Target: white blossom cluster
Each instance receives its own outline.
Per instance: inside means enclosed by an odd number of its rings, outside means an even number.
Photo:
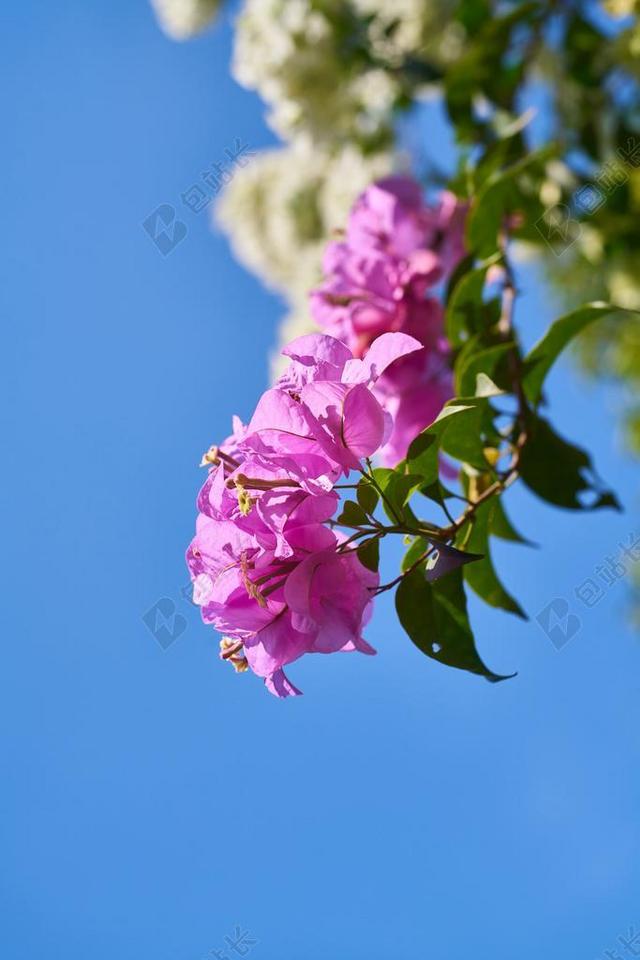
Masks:
[[[246,0],[237,23],[233,69],[238,82],[259,92],[269,106],[272,126],[287,139],[304,129],[317,142],[365,141],[378,143],[391,135],[392,110],[407,90],[407,77],[401,69],[407,57],[437,62],[455,54],[452,27],[445,28],[453,0],[357,0]]]
[[[309,291],[320,281],[322,274],[322,256],[328,238],[344,227],[349,210],[357,196],[372,181],[392,171],[395,157],[388,151],[365,157],[356,147],[348,145],[332,154],[316,148],[308,138],[299,138],[291,144],[262,152],[245,167],[239,170],[227,186],[216,208],[216,220],[228,234],[237,258],[261,278],[266,285],[282,294],[288,303],[289,311],[280,328],[278,340],[281,344],[313,329],[307,301]]]
[[[321,257],[326,242],[333,232],[343,227],[349,210],[357,195],[373,180],[389,172],[393,164],[392,154],[385,151],[365,157],[357,148],[348,145],[332,154],[316,148],[307,138],[299,138],[291,144],[262,152],[236,173],[227,186],[216,209],[217,221],[229,233],[236,255],[270,287],[288,295],[310,289],[321,278]]]
[[[222,0],[151,0],[151,2],[161,27],[167,35],[176,40],[184,40],[188,39],[205,29],[215,16]]]
[[[269,286],[282,294],[290,307],[279,337],[287,340],[312,328],[307,302],[308,293],[321,279],[322,254],[329,238],[344,226],[353,201],[372,181],[391,172],[396,165],[394,150],[394,108],[418,95],[429,75],[407,69],[407,64],[441,64],[456,55],[459,45],[450,17],[457,0],[244,0],[236,23],[233,71],[239,83],[258,92],[268,105],[270,122],[287,144],[257,155],[228,182],[217,206],[216,219],[229,236],[237,257]],[[179,40],[202,29],[214,15],[222,0],[151,0],[165,31]]]

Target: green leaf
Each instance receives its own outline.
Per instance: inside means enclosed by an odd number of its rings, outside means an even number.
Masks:
[[[505,391],[498,387],[491,379],[488,375],[483,372],[479,372],[476,376],[475,392],[475,396],[481,398],[487,398],[502,395],[504,395]]]
[[[541,398],[542,386],[547,375],[557,358],[570,341],[595,320],[615,312],[628,312],[614,305],[597,301],[585,305],[561,317],[552,324],[544,335],[526,356],[524,362],[523,388],[527,399],[533,404],[537,404]]]
[[[458,460],[472,466],[477,470],[486,471],[489,466],[484,451],[486,444],[484,437],[487,430],[492,430],[492,418],[490,409],[486,398],[478,397],[471,397],[452,402],[466,405],[469,410],[465,414],[451,419],[442,435],[440,449]]]
[[[497,497],[494,502],[495,506],[490,521],[490,533],[494,536],[507,541],[520,543],[530,545],[535,545],[530,541],[523,537],[515,528],[511,522],[506,512],[502,502],[502,497]]]
[[[367,514],[372,515],[376,508],[380,496],[371,481],[363,477],[359,482],[357,488],[357,495],[358,503]]]
[[[467,39],[462,53],[449,68],[445,76],[445,93],[448,112],[459,139],[471,140],[478,136],[478,130],[483,125],[474,116],[473,103],[479,93],[484,93],[486,97],[502,105],[509,105],[513,98],[522,67],[509,62],[506,55],[510,46],[514,30],[537,16],[539,8],[537,3],[519,3],[515,9],[501,16],[493,9],[491,17],[481,17],[469,2],[455,12],[463,24],[474,24],[466,31]]]
[[[342,505],[342,510],[340,514],[337,518],[337,522],[344,525],[357,527],[369,525],[369,519],[361,506],[354,501],[347,500]]]
[[[401,624],[415,645],[429,657],[446,665],[481,675],[491,682],[496,682],[507,678],[488,669],[478,654],[468,617],[461,570],[457,570],[430,584],[418,569],[404,576],[396,592],[396,608]]]
[[[436,503],[444,509],[446,500],[454,498],[456,495],[450,491],[438,480],[433,483],[424,485],[420,487],[419,492],[424,496]]]
[[[468,536],[465,540],[465,550],[483,554],[483,559],[464,568],[464,579],[478,596],[490,605],[515,614],[523,619],[528,619],[521,606],[504,588],[497,575],[490,555],[489,533],[496,500],[488,500],[478,507]]]
[[[606,507],[620,509],[619,502],[612,492],[603,488],[594,470],[589,456],[584,450],[571,444],[555,433],[548,422],[542,418],[531,416],[528,426],[528,438],[520,454],[519,472],[525,484],[542,499],[561,507],[576,510],[590,510]]]
[[[448,281],[444,299],[445,305],[449,305],[453,292],[463,277],[473,269],[477,258],[472,254],[468,254],[461,259],[454,269]]]
[[[423,478],[420,474],[411,472],[403,473],[400,468],[393,470],[386,468],[376,468],[373,472],[374,477],[382,492],[381,498],[385,514],[394,522],[405,519],[414,519],[407,506],[407,502],[414,491],[418,489],[423,483]]]
[[[463,274],[451,291],[445,314],[445,329],[448,340],[455,346],[462,346],[470,335],[483,329],[488,325],[483,322],[487,315],[488,304],[483,303],[483,294],[487,271],[491,265],[499,262],[502,258],[501,253],[496,253],[485,261],[479,266]]]
[[[488,409],[487,399],[471,397],[451,400],[445,406],[436,420],[413,441],[407,454],[407,466],[411,473],[422,476],[423,486],[429,486],[439,479],[439,464],[438,457],[441,450],[456,458],[481,470],[486,470],[488,466],[483,450],[485,445],[482,436]]]
[[[479,256],[487,256],[493,253],[499,245],[499,238],[506,216],[518,209],[523,204],[516,182],[520,175],[541,164],[552,156],[556,148],[551,145],[528,154],[508,168],[490,176],[479,192],[467,220],[466,232],[467,246]]]
[[[466,396],[476,394],[477,378],[479,374],[483,374],[490,378],[499,385],[507,386],[507,377],[504,369],[508,356],[515,348],[513,341],[506,341],[460,357],[456,366],[456,393],[461,396]]]
[[[374,537],[360,544],[357,550],[358,557],[363,566],[373,572],[377,572],[379,565],[379,537]]]
[[[407,466],[411,473],[421,475],[424,485],[428,486],[438,481],[439,477],[439,468],[438,453],[443,434],[450,422],[450,418],[458,417],[473,412],[474,408],[473,404],[465,405],[458,405],[451,403],[445,406],[436,420],[412,441],[407,454]]]

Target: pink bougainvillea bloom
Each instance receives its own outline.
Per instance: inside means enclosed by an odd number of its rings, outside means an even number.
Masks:
[[[386,369],[396,361],[420,349],[420,342],[413,337],[400,333],[383,335],[380,339],[374,366],[353,357],[351,351],[332,337],[318,334],[301,337],[291,343],[284,351],[291,359],[290,367],[274,387],[263,395],[248,426],[245,443],[273,453],[303,454],[324,457],[331,466],[327,474],[330,478],[357,468],[363,458],[372,456],[387,440],[393,425],[371,389]]]
[[[357,200],[351,212],[343,240],[328,245],[324,260],[325,283],[310,295],[312,313],[319,324],[349,347],[356,357],[366,357],[381,337],[390,332],[403,332],[418,340],[424,349],[396,361],[378,379],[372,392],[393,417],[392,432],[383,445],[379,458],[391,466],[405,456],[409,442],[435,417],[452,393],[452,380],[448,362],[449,348],[444,335],[442,309],[433,289],[449,276],[465,252],[463,235],[465,208],[452,193],[443,192],[435,206],[425,204],[419,185],[409,177],[389,177],[370,186]]]
[[[376,454],[388,442],[393,430],[392,415],[373,392],[390,367],[421,353],[421,342],[405,333],[383,333],[362,360],[343,343],[322,333],[296,339],[284,350],[291,363],[282,378],[262,396],[247,427],[235,417],[232,435],[221,445],[212,447],[202,459],[210,472],[198,496],[196,533],[186,555],[194,587],[194,601],[200,605],[203,619],[223,634],[220,656],[240,672],[250,670],[263,678],[269,691],[281,697],[299,694],[282,669],[305,653],[374,652],[362,636],[379,578],[361,564],[355,549],[330,528],[340,500],[333,486],[342,474],[361,467],[362,459]]]
[[[283,667],[307,653],[355,652],[374,653],[361,634],[379,577],[362,566],[354,551],[338,552],[339,541],[329,528],[319,523],[300,524],[290,542],[295,543],[295,552],[287,558],[278,558],[274,552],[262,549],[258,538],[237,529],[233,523],[203,518],[188,552],[187,560],[194,583],[194,601],[201,605],[203,619],[226,636],[220,657],[227,659],[240,655],[252,671],[263,678],[269,691],[281,697],[300,693],[284,676]]]

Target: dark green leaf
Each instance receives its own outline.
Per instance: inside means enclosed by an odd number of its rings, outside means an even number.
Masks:
[[[396,593],[396,608],[401,624],[415,645],[429,657],[449,666],[479,674],[493,683],[508,678],[490,671],[483,662],[478,654],[468,617],[462,575],[460,569],[451,573],[434,583],[429,583],[419,569],[404,576]]]
[[[543,499],[560,507],[577,510],[610,507],[620,509],[619,503],[613,492],[603,489],[593,469],[590,458],[584,450],[569,443],[554,432],[546,420],[532,416],[528,428],[528,439],[521,452],[519,470],[525,484]]]
[[[360,505],[354,501],[347,500],[342,505],[342,510],[337,519],[337,523],[349,526],[367,526],[369,523],[368,517]]]
[[[463,52],[448,69],[445,78],[445,92],[447,108],[459,139],[471,140],[477,137],[483,125],[475,118],[473,105],[478,93],[482,93],[499,104],[510,105],[521,73],[521,65],[509,63],[506,55],[510,46],[513,32],[525,22],[534,18],[539,10],[536,3],[519,3],[515,9],[501,16],[495,13],[489,18],[481,19],[471,4],[469,10],[459,9],[458,14],[463,23],[470,23],[474,25]]]
[[[454,497],[455,495],[444,486],[439,480],[435,482],[427,485],[421,486],[419,492],[424,496],[438,504],[444,509],[445,507],[445,501]]]
[[[524,544],[533,545],[532,541],[526,539],[514,528],[506,512],[502,502],[502,497],[494,499],[495,504],[492,516],[490,522],[490,533],[494,536],[507,541],[515,542]]]
[[[484,438],[486,430],[491,427],[491,416],[486,398],[462,398],[452,403],[469,406],[469,410],[465,414],[451,418],[442,435],[440,446],[441,450],[458,460],[482,471],[487,470],[488,464],[484,451],[486,444]]]
[[[379,499],[379,495],[373,484],[367,478],[363,478],[358,482],[357,493],[358,502],[364,511],[370,515],[374,513]]]
[[[482,330],[489,325],[484,322],[486,318],[488,305],[483,302],[483,294],[487,271],[491,265],[500,261],[502,255],[496,254],[479,266],[463,274],[458,282],[452,289],[445,316],[445,328],[448,340],[455,346],[460,346],[465,343],[469,336]]]
[[[505,589],[498,578],[491,558],[489,544],[489,532],[496,500],[488,500],[477,508],[470,532],[465,541],[465,550],[483,554],[483,559],[465,568],[464,573],[465,580],[478,596],[490,605],[515,614],[524,619],[528,618],[519,604]]]
[[[472,270],[476,259],[474,255],[470,254],[462,258],[456,266],[451,275],[448,281],[444,301],[446,306],[449,304],[453,292],[463,277]]]
[[[375,537],[365,541],[357,549],[357,553],[361,564],[371,571],[377,572],[379,565],[379,538]]]

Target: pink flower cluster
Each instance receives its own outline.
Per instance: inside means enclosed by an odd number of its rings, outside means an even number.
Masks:
[[[412,178],[398,176],[385,178],[371,185],[357,200],[351,212],[343,240],[329,244],[324,259],[325,283],[311,294],[311,311],[318,324],[333,336],[348,344],[355,356],[364,357],[381,333],[400,330],[418,339],[424,348],[394,364],[377,383],[374,391],[386,410],[393,415],[394,428],[379,457],[390,467],[402,460],[412,439],[434,420],[453,392],[449,361],[449,348],[443,332],[443,309],[433,289],[449,275],[464,254],[463,232],[465,208],[452,193],[442,192],[437,207],[426,206],[419,186]]]
[[[196,534],[186,554],[194,588],[194,601],[201,606],[202,617],[224,635],[220,654],[239,670],[252,669],[275,695],[283,697],[300,693],[283,673],[283,667],[306,653],[349,651],[374,652],[362,636],[379,576],[365,568],[345,539],[328,524],[340,500],[334,484],[385,445],[394,426],[372,389],[390,365],[420,349],[420,343],[402,332],[380,335],[364,359],[355,358],[347,345],[327,335],[309,335],[293,341],[283,352],[290,358],[289,367],[274,387],[264,393],[247,427],[235,418],[233,434],[219,447],[212,447],[202,460],[211,468],[199,495]]]

